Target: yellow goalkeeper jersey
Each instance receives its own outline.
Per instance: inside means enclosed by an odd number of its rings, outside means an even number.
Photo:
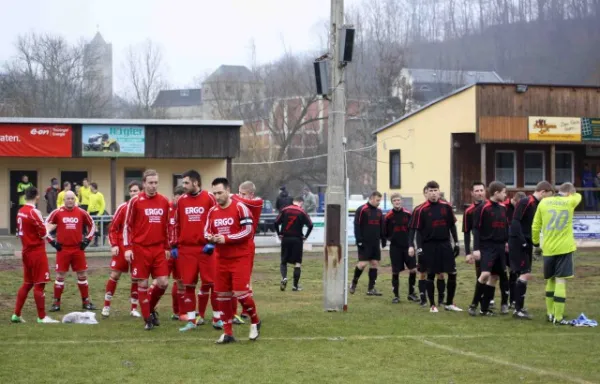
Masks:
[[[540,233],[543,238],[542,250],[544,256],[553,256],[565,254],[572,252],[576,250],[576,245],[573,232],[573,217],[575,208],[580,204],[582,197],[579,193],[575,193],[569,196],[558,195],[542,199],[537,207],[532,226],[532,240],[534,244],[540,244]]]

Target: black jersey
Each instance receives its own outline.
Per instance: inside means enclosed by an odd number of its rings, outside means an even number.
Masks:
[[[408,248],[409,246],[409,226],[412,215],[408,210],[402,208],[398,210],[392,209],[384,217],[385,237],[390,241],[392,246]]]
[[[294,205],[290,205],[282,209],[275,221],[275,229],[278,235],[285,237],[307,238],[310,234],[313,228],[313,224],[310,218],[301,207]],[[303,233],[303,229],[305,225],[308,229],[305,235]]]

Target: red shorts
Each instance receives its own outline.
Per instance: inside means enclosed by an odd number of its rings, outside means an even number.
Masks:
[[[153,278],[166,277],[169,275],[169,270],[167,258],[165,256],[165,251],[164,246],[162,244],[148,247],[137,245],[133,245],[133,259],[131,265],[131,274],[133,279],[147,280],[151,274]]]
[[[215,292],[236,292],[247,291],[250,289],[251,259],[248,255],[244,257],[229,259],[219,258],[216,262]]]
[[[202,246],[195,247],[193,246],[181,246],[179,249],[179,255],[177,263],[177,268],[183,284],[186,285],[193,285],[197,284],[199,275],[203,285],[204,284],[210,284],[214,283],[215,265],[215,261],[216,257],[214,253],[212,255],[208,255],[202,252]]]
[[[128,273],[129,271],[130,265],[125,258],[125,251],[123,247],[119,245],[119,252],[117,256],[113,256],[111,260],[110,267],[110,269],[114,271],[118,271],[124,273]]]
[[[171,258],[168,259],[168,268],[169,274],[173,279],[177,280],[181,280],[180,274],[177,267],[178,264],[177,259],[171,257]]]
[[[88,268],[84,251],[79,248],[79,246],[71,247],[63,247],[61,251],[57,251],[56,260],[56,272],[68,272],[70,266],[73,272],[79,272],[86,271]]]
[[[47,255],[45,249],[30,250],[23,254],[22,258],[23,262],[24,279],[24,283],[31,284],[35,284],[46,283],[50,281],[49,267]]]

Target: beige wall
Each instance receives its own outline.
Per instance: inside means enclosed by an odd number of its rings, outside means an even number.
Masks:
[[[51,177],[60,178],[60,171],[87,171],[90,180],[98,183],[100,192],[104,194],[108,211],[110,212],[111,203],[110,184],[110,159],[85,158],[69,159],[27,158],[18,159],[12,158],[0,158],[0,231],[9,227],[10,219],[10,189],[9,171],[14,170],[36,170],[38,174],[38,187],[42,194],[49,185]],[[204,187],[210,187],[210,183],[214,178],[226,175],[226,160],[222,159],[132,159],[125,158],[117,160],[117,187],[116,191],[117,203],[121,203],[124,195],[124,169],[156,169],[159,174],[159,192],[171,198],[172,193],[172,175],[182,173],[190,169],[196,169],[202,175]],[[47,209],[42,197],[38,208],[45,214]]]
[[[412,197],[415,205],[423,201],[422,188],[430,180],[436,180],[440,185],[441,190],[445,192],[446,198],[451,199],[450,193],[451,161],[451,133],[476,133],[476,87],[472,87],[464,91],[448,98],[416,114],[377,134],[377,187],[380,192],[389,194],[393,192],[400,192],[405,197]],[[401,149],[401,189],[390,189],[389,176],[389,150]]]

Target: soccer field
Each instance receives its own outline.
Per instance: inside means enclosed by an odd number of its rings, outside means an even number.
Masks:
[[[473,267],[460,263],[456,304],[465,310],[461,313],[442,312],[435,314],[406,301],[407,275],[401,274],[401,304],[391,304],[391,275],[386,251],[377,286],[384,294],[383,298],[365,296],[367,276],[362,277],[355,295],[349,296],[349,311],[345,313],[327,313],[322,310],[322,264],[320,255],[306,255],[301,283],[303,292],[279,292],[279,255],[257,255],[253,284],[258,311],[263,323],[260,340],[248,342],[248,325],[235,325],[234,332],[240,343],[220,346],[213,344],[221,333],[206,325],[182,335],[178,330],[182,323],[169,320],[171,299],[170,294],[165,295],[159,306],[162,325],[150,332],[143,330],[143,321],[129,317],[129,282],[123,277],[117,290],[110,319],[103,320],[97,311],[99,325],[37,324],[31,292],[22,315],[28,322],[24,324],[10,324],[16,292],[22,281],[20,260],[0,261],[0,383],[201,383],[478,383],[600,383],[600,365],[598,361],[599,329],[551,325],[545,321],[543,282],[540,275],[541,262],[535,262],[536,280],[529,286],[527,306],[535,317],[533,321],[518,321],[509,316],[471,318],[465,311],[472,296],[474,276]],[[576,279],[568,284],[566,315],[571,319],[583,312],[592,319],[600,318],[600,257],[596,251],[576,256]],[[97,308],[102,307],[109,258],[95,257],[90,259],[90,293]],[[60,317],[66,313],[81,310],[79,294],[73,274],[67,278]],[[46,288],[47,304],[51,302],[52,284]]]

